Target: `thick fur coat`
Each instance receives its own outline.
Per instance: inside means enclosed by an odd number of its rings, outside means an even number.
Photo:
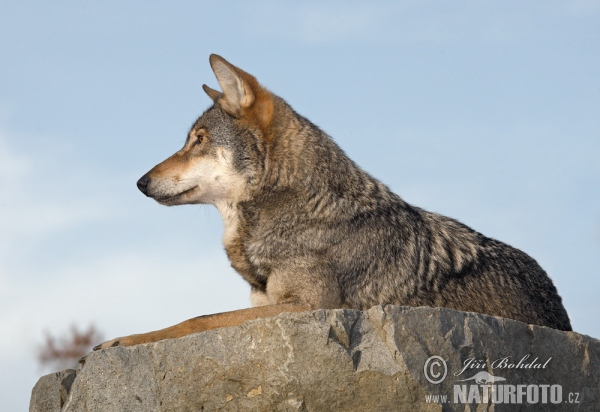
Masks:
[[[282,99],[261,86],[255,78],[216,55],[212,55],[210,61],[223,93],[204,86],[214,104],[196,121],[190,131],[184,148],[153,169],[138,182],[141,191],[165,205],[200,203],[213,203],[222,215],[225,227],[224,244],[232,265],[251,286],[253,306],[295,303],[311,308],[349,308],[366,309],[378,304],[444,307],[499,316],[564,330],[571,330],[570,322],[554,284],[536,261],[520,250],[485,236],[450,218],[411,206],[351,161],[330,137],[307,119],[298,114]]]

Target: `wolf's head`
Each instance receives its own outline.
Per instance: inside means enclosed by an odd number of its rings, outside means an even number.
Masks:
[[[165,205],[173,205],[207,203],[216,205],[222,202],[236,202],[248,197],[253,189],[260,181],[265,169],[266,155],[274,109],[274,96],[259,84],[254,77],[229,63],[221,57],[213,54],[209,57],[211,66],[223,91],[220,92],[203,85],[204,90],[215,103],[197,119],[189,132],[183,148],[153,168],[137,181],[137,186],[146,195]]]

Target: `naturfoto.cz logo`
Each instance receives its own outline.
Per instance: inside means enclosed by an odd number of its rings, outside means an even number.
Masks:
[[[537,358],[533,358],[528,354],[516,361],[512,361],[510,357],[504,357],[490,362],[481,359],[471,358],[465,360],[461,369],[451,376],[464,378],[455,380],[453,387],[453,393],[450,401],[448,395],[427,395],[425,401],[429,403],[490,404],[542,404],[579,403],[579,393],[569,393],[564,399],[562,386],[558,384],[512,384],[505,378],[498,375],[509,370],[546,369],[552,358],[542,361]],[[438,356],[432,356],[426,360],[424,367],[425,378],[432,384],[440,384],[445,380],[448,374],[448,367],[446,361]],[[495,375],[487,371],[494,371]]]

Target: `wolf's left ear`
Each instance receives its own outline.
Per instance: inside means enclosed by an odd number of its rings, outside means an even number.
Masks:
[[[261,86],[253,76],[234,66],[218,55],[212,54],[210,58],[210,64],[223,91],[222,93],[212,89],[205,85],[203,87],[205,91],[214,102],[223,110],[233,116],[248,122],[260,128],[266,138],[270,137],[270,127],[274,113],[274,101],[273,96],[268,90]]]
[[[244,77],[252,77],[231,64],[221,57],[213,53],[210,57],[210,64],[224,93],[217,95],[217,91],[204,89],[213,100],[218,99],[218,103],[226,112],[237,117],[241,116],[244,109],[249,108],[254,101],[255,97],[248,82],[249,79],[244,79]]]

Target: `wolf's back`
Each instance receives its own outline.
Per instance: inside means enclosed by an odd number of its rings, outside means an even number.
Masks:
[[[569,319],[553,283],[536,261],[521,251],[498,241],[486,237],[455,220],[411,206],[389,190],[386,186],[361,169],[320,129],[290,109],[288,121],[301,126],[297,131],[286,136],[288,153],[279,156],[288,159],[287,167],[293,164],[293,174],[283,173],[294,193],[294,200],[281,206],[297,218],[293,224],[296,244],[289,253],[300,254],[314,250],[324,270],[316,276],[331,277],[340,285],[345,305],[365,309],[377,304],[391,304],[417,306],[439,306],[494,315],[564,330],[571,330]]]

